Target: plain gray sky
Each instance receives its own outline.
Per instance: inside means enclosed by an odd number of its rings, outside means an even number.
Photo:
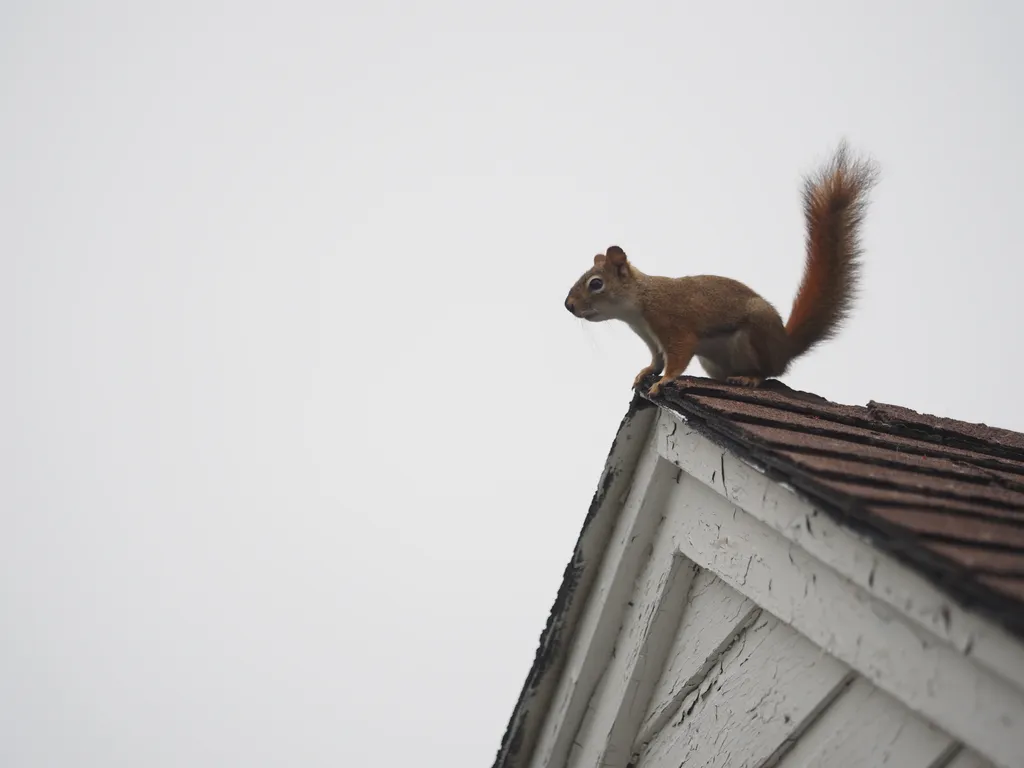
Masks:
[[[652,3],[36,2],[0,6],[0,251],[3,261],[3,475],[0,502],[0,763],[7,768],[47,766],[483,766],[493,759],[646,349],[625,326],[581,324],[562,308],[565,292],[600,249],[617,242],[649,274],[719,273],[745,280],[787,314],[803,265],[799,179],[846,137],[883,167],[867,223],[864,293],[844,334],[793,367],[787,383],[845,403],[883,402],[1024,431],[1020,352],[1024,110],[1021,2],[672,2]]]

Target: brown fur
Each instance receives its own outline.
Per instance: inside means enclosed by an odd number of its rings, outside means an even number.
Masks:
[[[842,142],[829,164],[805,181],[804,205],[807,234],[805,272],[787,325],[773,306],[744,284],[730,278],[708,275],[672,278],[645,275],[629,262],[624,251],[617,245],[594,257],[594,266],[578,279],[566,298],[565,307],[575,315],[594,322],[615,319],[628,323],[651,350],[652,362],[637,375],[634,386],[649,374],[665,371],[649,392],[656,395],[662,385],[679,377],[696,354],[710,377],[755,387],[765,378],[782,375],[792,360],[818,343],[832,337],[850,311],[858,277],[859,231],[865,212],[867,193],[876,180],[876,167],[867,160],[850,162],[846,145]]]
[[[878,168],[868,160],[851,161],[844,141],[837,150],[831,162],[814,175],[805,180],[803,195],[804,212],[807,230],[805,272],[786,326],[787,333],[793,341],[793,357],[801,355],[817,344],[833,337],[849,314],[855,297],[860,270],[858,260],[861,255],[860,230],[866,211],[868,193],[877,181]]]

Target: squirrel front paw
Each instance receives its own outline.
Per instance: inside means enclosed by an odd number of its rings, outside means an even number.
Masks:
[[[651,374],[657,372],[659,369],[655,366],[651,365],[646,367],[639,372],[635,378],[633,384],[633,388],[636,389],[640,387],[644,379]]]
[[[653,397],[657,396],[664,384],[669,382],[671,380],[666,378],[662,378],[652,384],[648,391],[648,396]]]

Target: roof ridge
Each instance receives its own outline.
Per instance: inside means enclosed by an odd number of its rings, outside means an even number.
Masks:
[[[1009,455],[1024,462],[1024,435],[1012,431],[983,424],[967,422],[926,414],[921,414],[906,408],[873,401],[867,404],[867,409],[877,423],[894,424],[913,431],[924,430],[954,442],[972,446],[969,450],[979,450],[979,446],[984,446],[991,455]],[[974,428],[976,430],[991,434],[987,437],[971,435],[954,428],[953,424]],[[997,440],[997,436],[1014,440],[1009,446]],[[899,415],[907,413],[910,417]]]
[[[1020,546],[997,541],[985,541],[959,538],[950,534],[935,532],[923,532],[916,534],[916,539],[954,545],[966,548],[985,551],[1004,552],[1018,554],[1023,550]],[[1005,576],[1008,572],[1004,570],[992,570],[982,566],[978,566],[972,569],[976,573]],[[1024,575],[1024,569],[1020,569],[1021,574]]]
[[[994,457],[1024,462],[1024,435],[1020,435],[1023,446],[1010,445],[956,431],[944,425],[951,422],[1002,435],[1018,435],[1008,430],[922,414],[897,406],[871,401],[865,406],[838,404],[816,395],[775,387],[765,389],[716,384],[706,380],[685,377],[676,381],[676,387],[681,396],[693,395],[766,407],[912,439],[934,445],[941,445],[985,454]],[[900,412],[915,415],[917,419],[901,417]],[[850,413],[840,413],[839,408]]]
[[[852,476],[844,472],[825,469],[813,469],[815,475],[825,478],[840,480],[848,484],[909,491],[929,498],[933,498],[971,503],[982,503],[1008,511],[1022,514],[1020,520],[1024,524],[1024,513],[1021,506],[1004,501],[983,496],[943,491],[925,487],[914,487],[898,481],[884,479]],[[1001,518],[1005,520],[1011,520],[1015,518]]]
[[[894,500],[872,502],[870,505],[876,514],[891,509],[898,509],[914,513],[960,518],[968,518],[998,525],[1018,526],[1022,523],[1018,518],[1010,516],[1003,516],[1002,510],[997,513],[981,512],[976,510],[955,505],[935,504],[931,506],[924,506],[918,502]]]
[[[1021,481],[1010,480],[984,472],[985,467],[977,467],[969,462],[955,460],[945,456],[928,456],[931,458],[947,460],[955,464],[964,464],[978,470],[979,474],[973,475],[965,471],[957,471],[938,468],[927,468],[919,465],[850,453],[845,453],[836,449],[787,444],[767,439],[763,444],[776,450],[794,453],[834,458],[870,466],[879,466],[921,475],[938,476],[953,480],[980,485],[989,485],[996,484],[1008,490],[1024,493],[1024,470],[1021,471]]]
[[[868,427],[852,424],[843,425],[863,429],[872,434],[858,435],[813,425],[803,425],[797,426],[786,422],[745,414],[730,414],[729,419],[735,422],[775,428],[795,433],[810,434],[862,445],[866,445],[892,451],[896,453],[902,453],[905,446],[880,438],[879,434],[913,441],[920,455],[925,457],[963,463],[976,467],[1024,476],[1024,464],[1010,463],[1008,459],[1000,457],[975,457],[949,451],[966,451],[961,448],[925,441],[915,437],[880,432]]]

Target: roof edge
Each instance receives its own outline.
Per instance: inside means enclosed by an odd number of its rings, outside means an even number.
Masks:
[[[570,560],[566,566],[557,595],[540,638],[533,662],[503,736],[492,768],[521,768],[532,754],[565,660],[565,644],[573,635],[613,530],[638,461],[657,421],[658,406],[640,395],[635,394],[618,428]]]
[[[695,432],[755,468],[773,482],[787,487],[805,502],[825,513],[835,524],[867,542],[871,547],[917,577],[923,579],[965,614],[989,628],[988,635],[999,634],[1003,643],[1019,643],[1024,641],[1024,616],[1013,610],[1015,605],[1011,599],[980,593],[972,581],[962,576],[956,583],[957,589],[951,591],[949,578],[941,575],[953,568],[936,554],[914,555],[898,545],[899,538],[889,539],[887,527],[863,513],[861,501],[824,487],[812,474],[756,449],[740,435],[729,421],[708,408],[688,398],[686,390],[674,390],[651,400],[660,408],[683,419]],[[780,383],[776,390],[789,396],[806,395],[789,389]],[[946,636],[935,627],[924,627],[941,637]],[[972,639],[964,652],[971,654]],[[978,657],[980,649],[974,648],[974,655]],[[956,648],[958,643],[947,638]]]

